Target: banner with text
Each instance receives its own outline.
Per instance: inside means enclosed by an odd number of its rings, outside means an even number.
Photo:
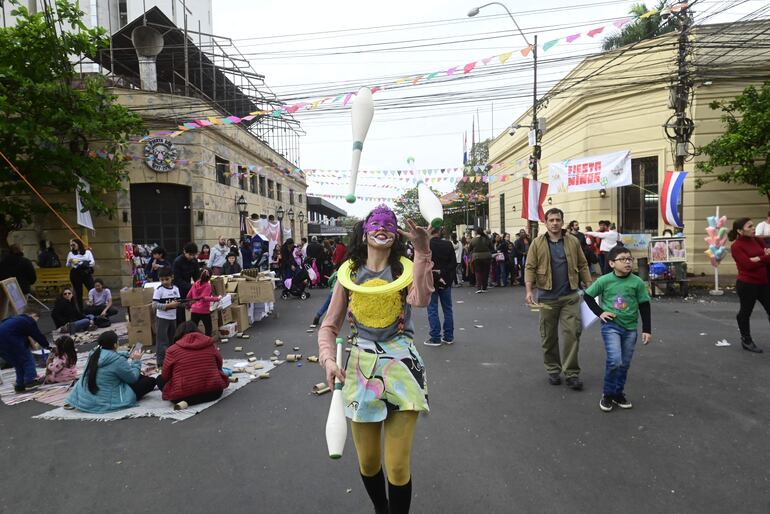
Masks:
[[[624,151],[590,157],[583,157],[549,164],[549,183],[550,189],[553,193],[576,192],[614,188],[632,184],[631,160],[630,151]]]

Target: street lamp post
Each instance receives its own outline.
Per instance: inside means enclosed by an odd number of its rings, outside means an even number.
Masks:
[[[304,221],[305,219],[305,214],[301,210],[298,215],[299,224],[300,228],[299,229],[300,238],[302,237]]]
[[[248,207],[245,199],[243,195],[240,195],[236,202],[237,208],[238,206],[239,218],[240,234],[242,239],[246,232],[245,221]]]
[[[529,166],[532,172],[532,179],[537,181],[538,175],[538,161],[541,156],[540,140],[542,135],[539,129],[538,123],[537,112],[538,103],[537,98],[537,35],[534,36],[534,44],[530,44],[527,38],[518,25],[515,19],[507,7],[503,4],[499,2],[491,2],[472,9],[468,12],[468,17],[473,17],[477,15],[481,9],[491,5],[498,5],[504,9],[527,44],[530,49],[533,59],[533,72],[534,76],[533,83],[533,97],[531,129],[534,133],[534,140],[533,151],[530,160]],[[531,241],[537,236],[538,228],[538,222],[529,221],[530,237]]]
[[[276,212],[276,219],[277,217],[279,223],[280,241],[283,242],[283,233],[282,222],[284,215],[284,210],[282,206],[279,206]]]

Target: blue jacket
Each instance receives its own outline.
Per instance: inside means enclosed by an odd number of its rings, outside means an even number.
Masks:
[[[85,372],[79,380],[78,380],[67,398],[67,402],[79,410],[92,413],[101,413],[114,411],[134,406],[137,402],[136,396],[129,385],[134,383],[139,379],[141,365],[140,361],[129,361],[128,353],[102,349],[99,358],[96,379],[98,390],[96,394],[92,394],[88,388],[88,378]]]
[[[49,348],[49,343],[38,327],[36,322],[32,317],[25,315],[18,315],[6,319],[0,322],[0,345],[6,351],[15,355],[26,350],[27,352],[28,337],[32,338],[44,348]]]

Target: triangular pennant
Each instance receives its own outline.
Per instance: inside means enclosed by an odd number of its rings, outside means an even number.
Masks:
[[[475,67],[476,66],[476,62],[475,61],[465,65],[463,68],[463,73],[466,74],[470,73]]]
[[[599,34],[601,34],[604,30],[605,27],[602,26],[591,30],[587,33],[588,36],[593,38],[594,37]]]
[[[554,46],[560,41],[560,39],[557,39],[549,41],[545,43],[544,42],[543,49],[545,51],[547,51]]]
[[[512,54],[512,52],[505,52],[499,56],[499,61],[501,64],[505,64],[510,58]]]
[[[531,47],[527,47],[522,49],[521,48],[520,54],[521,52],[522,56],[527,57],[531,51],[532,50]]]

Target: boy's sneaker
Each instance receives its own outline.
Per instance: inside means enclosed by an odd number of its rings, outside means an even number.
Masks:
[[[454,340],[449,340],[442,338],[441,342],[444,344],[448,345],[452,345],[454,342]]]
[[[614,409],[613,408],[613,400],[609,399],[611,398],[607,396],[602,396],[601,401],[600,399],[599,405],[600,409],[605,412],[609,412]]]
[[[36,389],[44,383],[44,378],[39,378],[32,381],[22,385],[14,384],[14,392],[19,393],[28,392]]]
[[[626,399],[625,395],[623,393],[616,395],[612,398],[613,403],[614,403],[619,407],[623,409],[631,409],[633,405],[630,401]]]
[[[480,289],[479,289],[475,291],[475,294],[481,294],[483,291]]]
[[[424,341],[424,345],[427,346],[438,347],[442,345],[441,341],[436,341],[432,339],[427,339],[429,340]]]
[[[309,327],[310,328],[316,328],[320,322],[320,319],[317,315],[313,320]]]

